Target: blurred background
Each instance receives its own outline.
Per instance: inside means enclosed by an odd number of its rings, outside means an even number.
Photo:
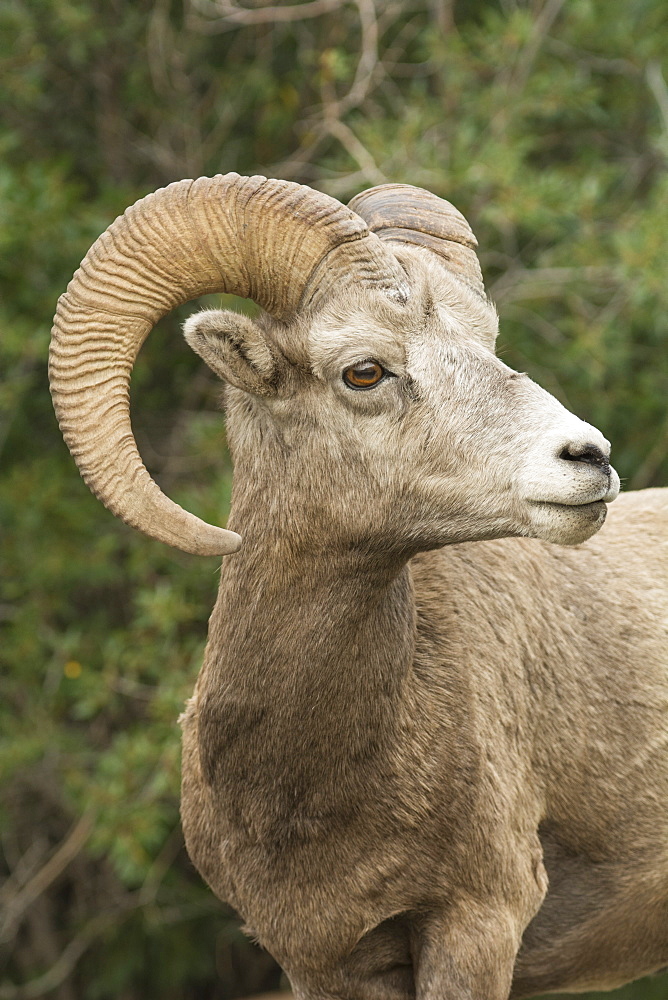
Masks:
[[[46,378],[47,343],[56,301],[91,242],[133,200],[176,179],[233,170],[305,182],[345,201],[365,187],[388,181],[413,182],[455,202],[478,236],[487,287],[501,314],[500,354],[508,364],[531,375],[577,414],[600,427],[612,441],[614,461],[628,489],[668,484],[668,239],[668,5],[662,0],[317,0],[272,5],[256,0],[1,0],[0,13],[1,120],[0,125],[0,528],[2,532],[0,680],[0,1000],[47,997],[62,1000],[225,1000],[277,988],[282,976],[270,957],[244,938],[235,917],[207,891],[185,855],[179,823],[179,713],[198,671],[217,582],[217,560],[193,558],[142,538],[117,521],[87,492],[64,446],[52,413]],[[162,322],[143,350],[133,380],[133,421],[147,467],[170,496],[209,521],[225,522],[231,474],[215,379],[185,347],[178,327],[193,304]],[[609,995],[621,1000],[667,1000],[668,978],[654,977]]]

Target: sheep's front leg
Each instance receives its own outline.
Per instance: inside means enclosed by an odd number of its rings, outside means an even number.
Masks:
[[[416,938],[413,949],[416,1000],[507,1000],[510,991],[516,955],[519,948],[524,924],[506,908],[494,908],[469,900],[440,914],[426,915],[416,930]]]

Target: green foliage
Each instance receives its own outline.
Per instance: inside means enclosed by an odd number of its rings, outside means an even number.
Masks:
[[[0,69],[5,87],[0,134],[0,418],[2,569],[0,579],[0,811],[7,922],[0,930],[8,986],[0,986],[0,1000],[25,995],[11,985],[30,982],[30,997],[219,999],[259,991],[279,982],[272,962],[242,938],[232,917],[206,890],[184,856],[178,821],[178,715],[195,681],[216,586],[216,561],[192,559],[137,536],[107,513],[81,483],[56,428],[45,381],[48,334],[56,300],[92,240],[135,198],[174,179],[235,169],[304,180],[345,200],[364,187],[390,179],[422,185],[458,204],[478,235],[486,281],[503,319],[500,349],[509,364],[529,373],[612,439],[616,466],[631,487],[668,482],[666,233],[668,229],[668,88],[665,81],[668,22],[664,0],[632,0],[612,10],[607,0],[494,0],[345,2],[327,14],[289,19],[234,16],[200,0],[110,0],[7,0],[0,8]],[[225,522],[231,476],[214,381],[182,343],[177,326],[189,309],[162,321],[143,349],[133,383],[133,422],[148,467],[173,499],[211,521]],[[661,978],[624,987],[617,1000],[666,1000],[668,984]],[[257,16],[267,3],[246,5]]]

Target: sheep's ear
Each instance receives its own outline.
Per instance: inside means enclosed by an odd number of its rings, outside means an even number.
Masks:
[[[228,310],[206,310],[191,315],[184,325],[184,335],[188,344],[220,378],[247,392],[264,396],[276,394],[279,377],[279,361],[260,328],[247,316]]]

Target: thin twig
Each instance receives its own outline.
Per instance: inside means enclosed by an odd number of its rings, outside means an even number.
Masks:
[[[568,58],[594,71],[609,74],[626,76],[636,78],[640,75],[640,70],[634,63],[627,59],[621,58],[605,58],[573,46],[559,38],[552,37],[545,39],[545,48],[557,55]]]
[[[546,342],[555,347],[565,344],[566,338],[561,330],[538,313],[526,307],[511,302],[504,305],[504,318],[513,317],[532,329]]]
[[[347,94],[338,102],[337,117],[341,117],[349,111],[360,106],[368,94],[372,80],[378,64],[378,25],[376,16],[374,0],[355,0],[359,15],[362,39],[361,44],[361,50],[352,86]]]
[[[645,74],[648,85],[656,101],[663,121],[663,127],[668,135],[668,87],[662,73],[661,67],[657,61],[652,61],[647,65]]]
[[[88,922],[83,930],[69,942],[56,961],[45,973],[23,984],[6,983],[0,986],[0,1000],[35,1000],[59,987],[72,972],[83,954],[99,936],[119,921],[119,916],[141,905],[137,897],[131,897],[124,905],[106,913],[100,914]]]
[[[489,294],[497,303],[513,301],[558,293],[564,286],[576,279],[608,285],[615,283],[615,277],[611,269],[604,266],[585,266],[583,267],[561,267],[509,270],[490,286]]]
[[[206,34],[211,34],[225,32],[237,27],[274,23],[288,23],[318,17],[336,10],[343,6],[349,0],[313,0],[307,3],[282,6],[270,6],[251,9],[242,7],[224,0],[190,0],[190,8],[196,10],[195,16],[189,15],[188,20],[188,27]]]
[[[89,813],[81,817],[55,852],[51,857],[6,906],[0,926],[0,943],[11,940],[20,921],[28,908],[59,876],[84,846],[93,829],[93,818]]]
[[[327,122],[327,128],[331,135],[336,138],[360,167],[366,180],[370,181],[373,185],[387,183],[387,178],[378,167],[370,153],[348,126],[338,119],[333,119]]]
[[[441,34],[446,35],[452,31],[455,25],[454,18],[454,0],[430,0],[429,5],[431,16],[435,22],[437,28]]]
[[[512,75],[511,88],[516,94],[522,92],[526,84],[536,58],[554,22],[564,6],[565,0],[547,0],[535,20],[529,41],[520,53]]]
[[[147,873],[138,895],[139,904],[144,906],[155,902],[158,891],[167,873],[184,845],[183,833],[179,822],[166,840],[157,856],[153,861]]]

